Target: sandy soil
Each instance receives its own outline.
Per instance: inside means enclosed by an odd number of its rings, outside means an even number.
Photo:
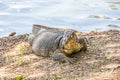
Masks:
[[[76,54],[72,56],[72,57],[76,59],[76,62],[73,64],[62,63],[53,61],[51,58],[47,58],[39,57],[31,53],[31,50],[29,45],[26,41],[27,34],[16,36],[14,36],[3,38],[0,39],[0,80],[10,80],[14,79],[19,80],[120,80],[120,31],[114,30],[109,30],[111,31],[97,32],[83,33],[81,32],[77,35],[81,36],[85,36],[88,40],[89,41],[88,46],[88,50],[86,53],[82,52]]]

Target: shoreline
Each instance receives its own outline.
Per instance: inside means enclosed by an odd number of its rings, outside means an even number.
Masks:
[[[10,79],[23,78],[27,80],[30,79],[36,80],[40,79],[43,80],[48,79],[61,80],[65,79],[66,80],[106,80],[104,79],[113,80],[119,80],[120,70],[120,31],[118,30],[109,30],[107,31],[97,32],[93,31],[88,33],[83,32],[79,32],[78,35],[80,36],[84,36],[88,39],[89,43],[88,46],[88,50],[86,53],[82,52],[79,54],[74,55],[74,59],[75,58],[78,60],[74,64],[60,63],[52,61],[52,59],[50,58],[46,58],[35,56],[34,54],[28,53],[20,53],[22,52],[21,49],[25,48],[27,45],[27,50],[29,49],[28,45],[26,42],[28,35],[28,34],[19,35],[0,38],[0,43],[3,45],[0,45],[0,73],[0,79]],[[22,46],[21,44],[22,42]]]

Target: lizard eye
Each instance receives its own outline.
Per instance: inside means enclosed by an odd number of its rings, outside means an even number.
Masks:
[[[72,38],[73,36],[74,35],[69,36]]]

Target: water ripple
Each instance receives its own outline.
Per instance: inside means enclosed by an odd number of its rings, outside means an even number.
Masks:
[[[4,29],[0,27],[0,32],[3,32],[4,30]]]
[[[0,26],[5,27],[5,31],[4,32],[2,28],[1,31],[3,31],[0,35],[3,34],[9,33],[11,31],[15,31],[18,33],[25,33],[27,29],[27,32],[30,32],[33,24],[39,24],[49,26],[60,27],[62,27],[60,26],[74,29],[85,32],[88,32],[95,29],[107,30],[115,28],[114,29],[120,30],[118,27],[119,27],[120,23],[120,0],[1,0],[0,3]],[[20,28],[23,27],[25,28]]]

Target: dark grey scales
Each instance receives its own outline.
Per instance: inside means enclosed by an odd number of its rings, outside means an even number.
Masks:
[[[78,32],[72,29],[68,29],[56,28],[52,28],[44,26],[38,25],[33,25],[32,33],[29,35],[28,42],[31,44],[32,48],[32,49],[35,53],[37,55],[45,57],[52,56],[53,60],[55,61],[59,61],[63,62],[72,63],[74,62],[74,59],[69,57],[71,54],[76,53],[80,51],[86,51],[87,49],[87,45],[85,39],[83,37],[79,37],[75,34]]]

